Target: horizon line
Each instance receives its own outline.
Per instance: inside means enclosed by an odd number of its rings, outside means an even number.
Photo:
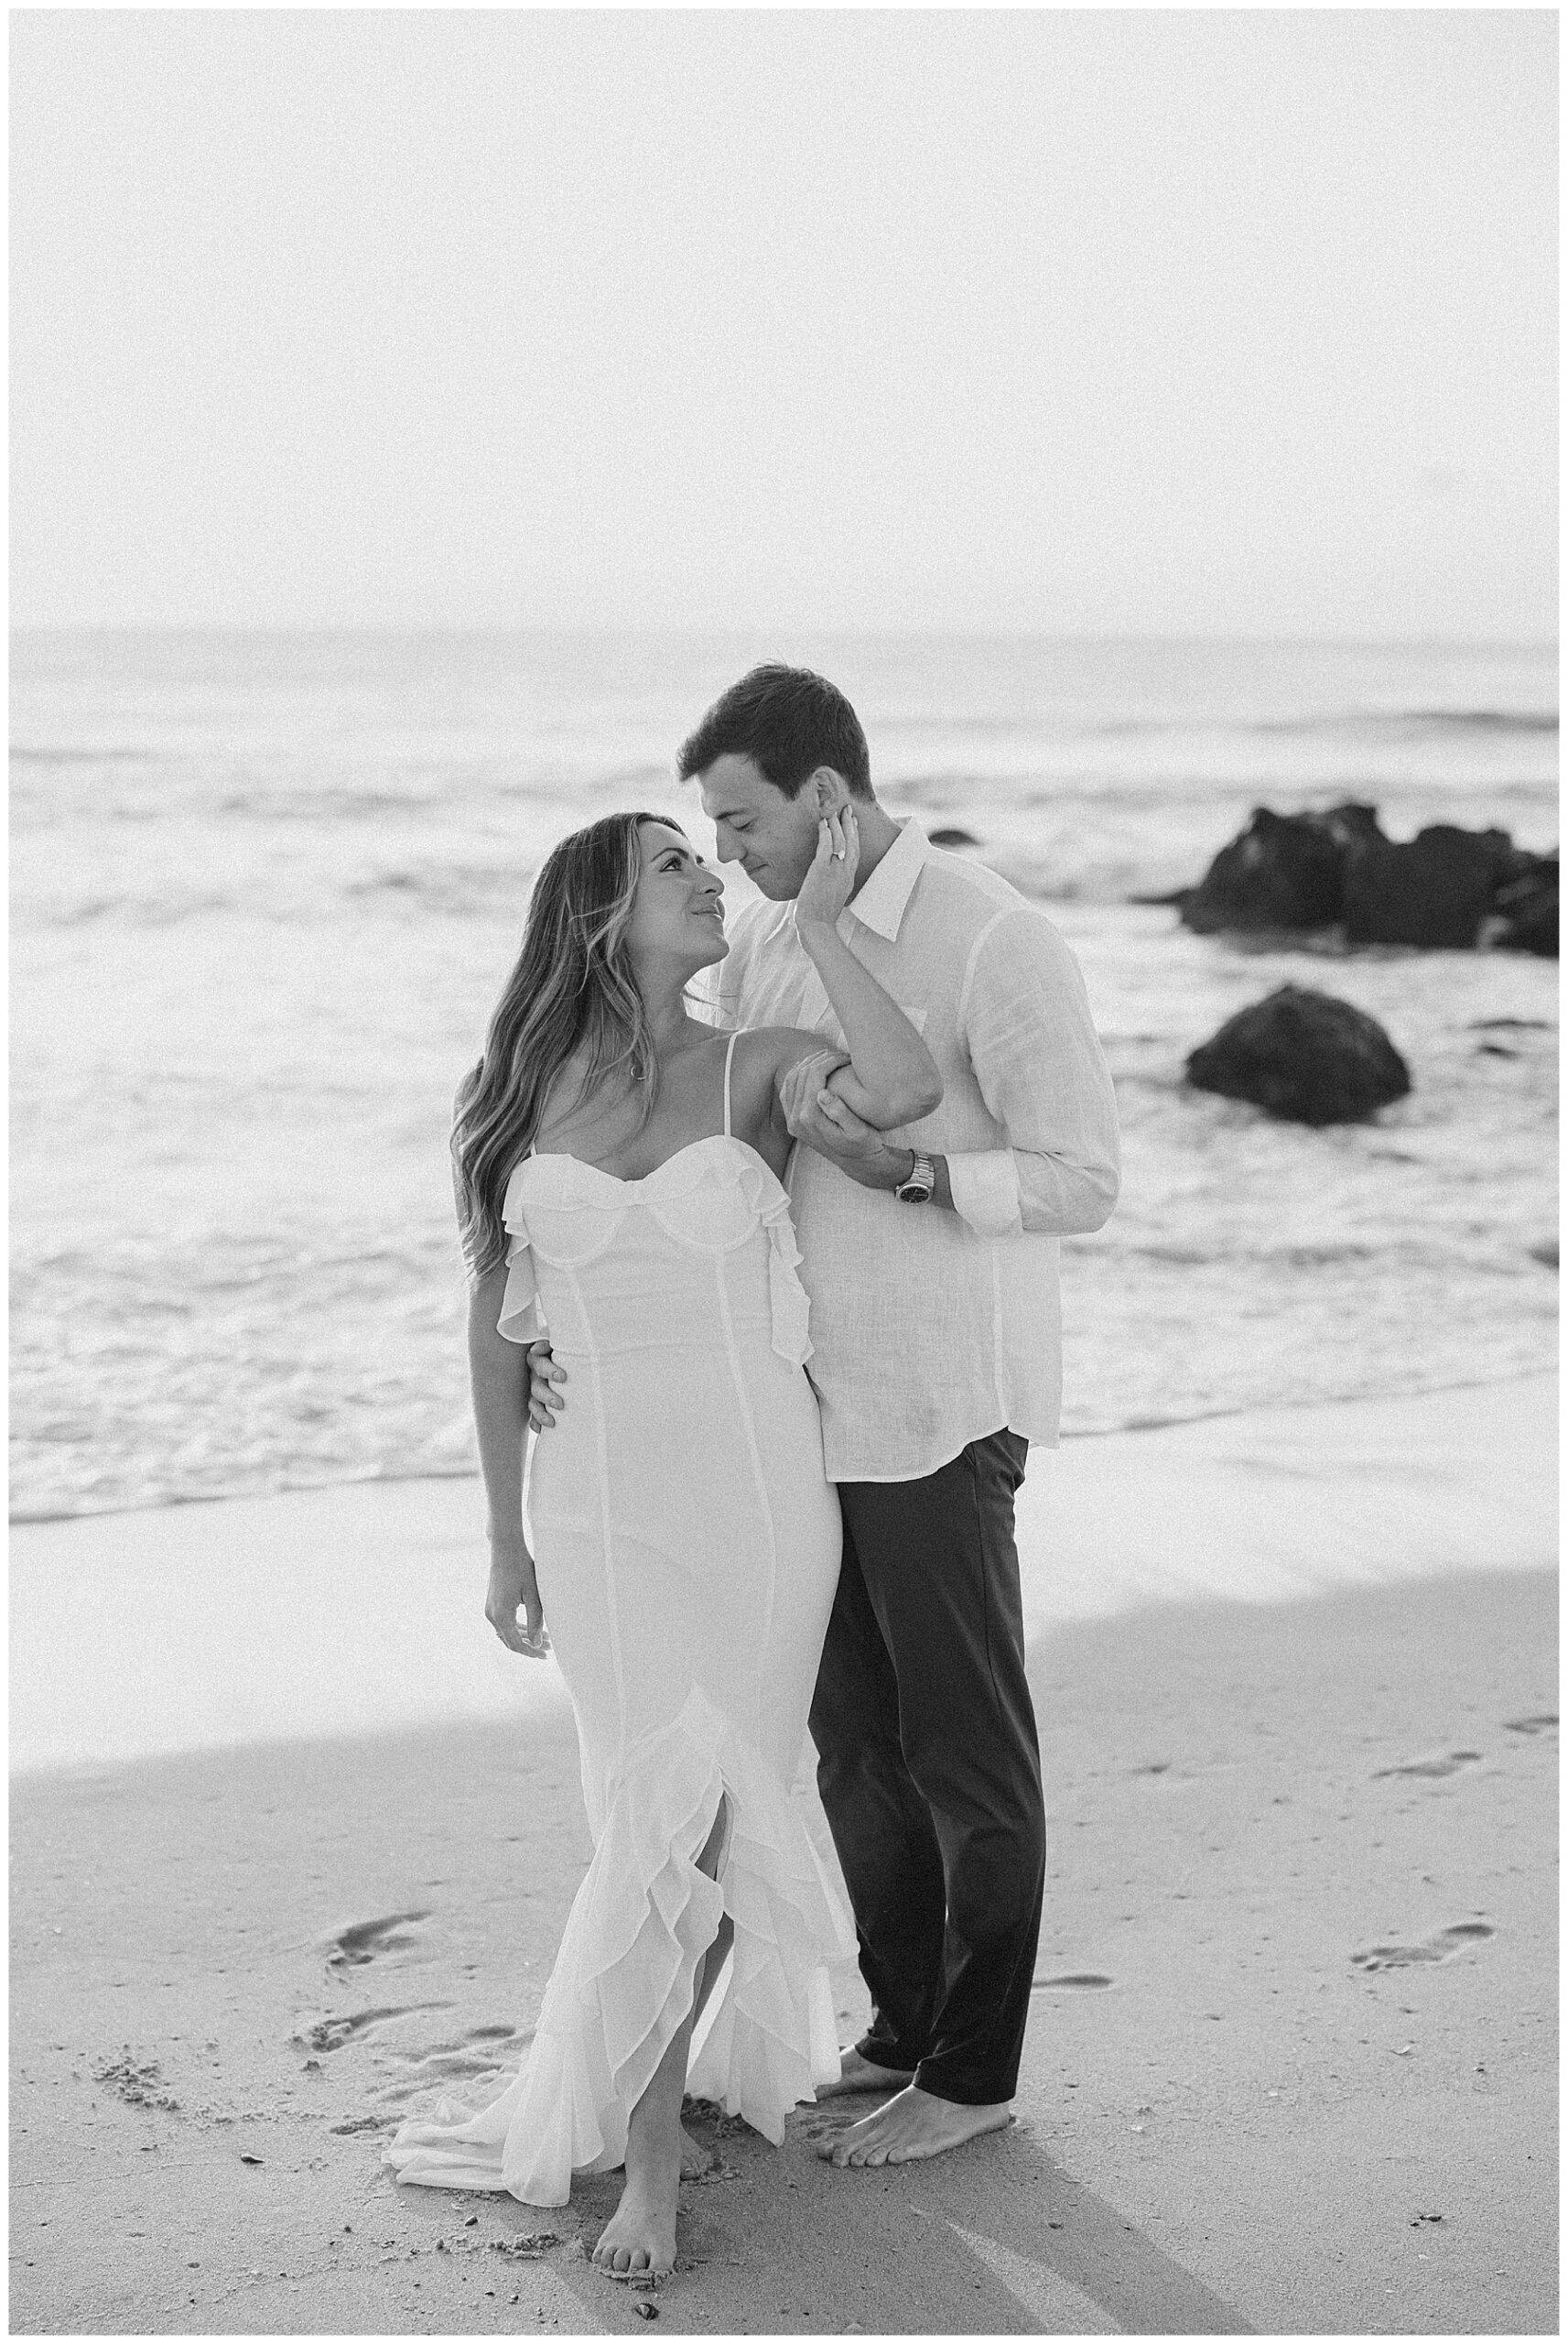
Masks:
[[[231,621],[10,621],[9,639],[40,635],[322,638],[457,639],[500,638],[682,640],[752,642],[772,635],[804,635],[832,642],[948,641],[1118,646],[1227,645],[1298,649],[1489,650],[1556,654],[1558,635],[1311,633],[1244,631],[1058,630],[1029,626],[981,627],[925,624],[898,626],[816,626],[801,621],[749,625],[659,624],[604,622],[574,624],[490,622],[481,624],[366,622],[287,624]]]

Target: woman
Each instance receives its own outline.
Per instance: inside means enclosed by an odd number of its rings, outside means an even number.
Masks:
[[[865,1121],[888,1129],[931,1112],[942,1083],[915,1031],[836,933],[859,859],[855,816],[827,818],[795,921],[846,1036],[848,1058],[812,1034],[774,1027],[726,1036],[687,1014],[684,992],[697,970],[725,957],[721,885],[673,822],[646,813],[611,816],[562,841],[539,874],[521,952],[459,1104],[453,1145],[471,1295],[469,1351],[492,1554],[486,1615],[511,1650],[538,1658],[552,1644],[574,1700],[594,1856],[573,1905],[524,2070],[486,2109],[443,2102],[432,2122],[405,2124],[386,2155],[406,2182],[508,2190],[531,2203],[565,2203],[573,2170],[626,2167],[625,2191],[593,2259],[615,2276],[673,2267],[686,2086],[781,2141],[786,2111],[838,2071],[826,1963],[854,1949],[849,1925],[789,1796],[838,1569],[839,1523],[804,1364],[811,1348],[783,1175],[791,1142],[778,1099],[781,1078],[806,1056],[825,1054],[825,1079]],[[533,1460],[527,1542],[521,1512],[529,1342],[545,1321],[575,1400]]]

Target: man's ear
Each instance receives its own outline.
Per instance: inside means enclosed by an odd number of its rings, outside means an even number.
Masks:
[[[824,765],[816,768],[810,776],[808,784],[818,815],[841,808],[849,800],[848,787],[841,776],[833,768]]]

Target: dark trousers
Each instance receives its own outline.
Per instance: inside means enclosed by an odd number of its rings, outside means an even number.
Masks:
[[[1037,1735],[1027,1680],[1012,1500],[1022,1479],[1028,1443],[1005,1429],[972,1443],[936,1473],[909,1482],[838,1484],[844,1525],[841,1570],[810,1715],[820,1790],[851,1899],[874,2020],[858,2048],[940,2098],[972,2105],[1004,2101],[1013,2096],[1028,2013],[1044,1888],[1045,1828]]]

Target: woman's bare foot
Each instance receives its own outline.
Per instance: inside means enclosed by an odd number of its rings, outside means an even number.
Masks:
[[[816,2098],[818,2102],[836,2097],[857,2093],[890,2093],[900,2091],[910,2083],[909,2072],[892,2070],[869,2060],[853,2046],[840,2051],[840,2072],[838,2079],[816,2086]]]
[[[843,2130],[821,2132],[816,2143],[816,2154],[838,2166],[873,2166],[925,2159],[938,2155],[981,2133],[1004,2128],[1013,2122],[1009,2103],[971,2105],[944,2100],[911,2084],[880,2109]]]
[[[592,2250],[591,2261],[610,2276],[625,2279],[641,2274],[662,2276],[674,2270],[680,2159],[677,2136],[660,2153],[651,2154],[629,2142],[625,2186],[619,2206]]]
[[[626,2182],[620,2203],[592,2252],[591,2262],[610,2277],[626,2280],[654,2279],[671,2273],[676,2262],[677,2198],[684,2164],[695,2153],[700,2170],[707,2170],[706,2154],[679,2122],[693,2024],[715,1967],[706,1954],[702,1963],[703,1980],[688,2010],[667,2039],[655,2070],[633,2109],[628,2122],[625,2161]],[[697,1864],[712,1877],[727,1827],[728,1801],[725,1796]]]
[[[690,2180],[700,2178],[712,2169],[717,2161],[715,2154],[705,2148],[687,2130],[683,2123],[680,2128],[680,2179]]]

